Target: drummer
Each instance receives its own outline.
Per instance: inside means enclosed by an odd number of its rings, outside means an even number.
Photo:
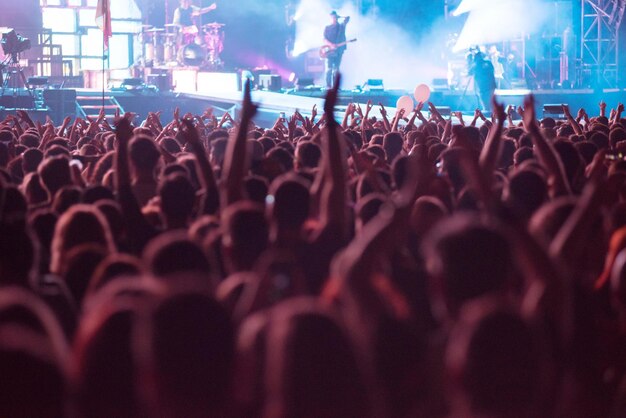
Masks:
[[[197,17],[216,9],[217,5],[214,3],[207,7],[203,8],[198,7],[192,4],[192,0],[180,0],[180,6],[174,11],[173,24],[177,25],[181,28],[181,32],[186,35],[195,35],[199,33],[198,27],[194,20]]]

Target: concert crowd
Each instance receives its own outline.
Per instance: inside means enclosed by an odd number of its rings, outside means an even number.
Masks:
[[[5,417],[435,418],[626,417],[626,124],[621,103],[572,113],[564,106],[565,120],[538,119],[532,95],[517,110],[492,100],[491,118],[477,110],[472,121],[464,121],[461,113],[443,117],[433,104],[421,104],[410,114],[371,116],[373,104],[348,106],[344,116],[334,114],[339,82],[335,82],[322,109],[279,119],[272,128],[254,126],[255,107],[246,86],[240,118],[216,114],[209,108],[203,115],[150,113],[142,122],[131,114],[93,118],[66,118],[61,125],[35,123],[22,110],[0,122],[0,416]]]

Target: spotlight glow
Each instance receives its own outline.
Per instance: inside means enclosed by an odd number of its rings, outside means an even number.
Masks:
[[[495,2],[491,0],[464,0],[453,13],[455,17],[469,12],[467,20],[454,48],[454,52],[460,52],[467,49],[473,45],[479,45],[517,39],[527,34],[537,32],[545,23],[549,17],[551,12],[549,3],[538,0],[502,0]]]

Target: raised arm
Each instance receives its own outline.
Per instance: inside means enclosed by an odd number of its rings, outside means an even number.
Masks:
[[[571,190],[562,164],[556,152],[551,145],[543,136],[536,121],[535,112],[535,103],[533,95],[530,95],[525,98],[525,102],[523,115],[525,128],[530,134],[539,160],[548,173],[548,182],[555,196],[571,194]]]
[[[387,112],[383,104],[381,103],[379,103],[380,108],[380,112],[383,119],[383,122],[386,132],[390,132],[391,130],[391,125],[388,118]]]
[[[338,73],[332,89],[328,91],[324,107],[326,118],[326,140],[324,146],[324,159],[323,166],[324,182],[322,186],[322,192],[320,204],[320,213],[322,228],[332,225],[344,229],[347,223],[346,214],[346,198],[345,181],[346,183],[343,154],[343,145],[338,133],[339,127],[334,117],[334,108],[337,102],[338,88],[341,78]]]
[[[114,179],[114,184],[117,195],[128,230],[129,242],[131,250],[136,254],[140,253],[145,245],[155,234],[154,230],[144,217],[141,211],[141,208],[133,192],[132,188],[128,154],[128,145],[133,135],[133,129],[130,120],[131,116],[128,113],[123,117],[115,121],[116,130],[117,148],[114,158],[114,166],[115,170]]]
[[[581,135],[584,133],[583,132],[580,126],[574,118],[571,113],[568,105],[563,105],[562,107],[565,115],[568,121],[568,122],[576,134],[577,135]]]
[[[404,115],[405,111],[404,109],[398,109],[396,114],[393,120],[393,125],[392,123],[391,131],[393,132],[397,131],[400,119],[402,119]]]
[[[234,139],[230,139],[227,146],[224,162],[224,175],[222,185],[222,202],[224,206],[231,204],[243,198],[243,183],[247,170],[247,140],[248,128],[251,121],[257,110],[257,106],[252,103],[250,81],[245,83],[241,123]]]
[[[491,127],[480,156],[480,162],[481,170],[488,176],[494,177],[492,175],[495,170],[501,151],[501,136],[505,120],[507,116],[503,105],[497,102],[494,95],[492,99],[492,106],[496,121],[495,125]]]
[[[198,134],[197,129],[193,124],[191,120],[183,120],[182,129],[183,137],[191,147],[191,151],[194,155],[196,159],[198,170],[198,176],[201,187],[205,190],[205,197],[202,212],[208,214],[216,214],[219,208],[219,192],[212,168],[203,145]]]

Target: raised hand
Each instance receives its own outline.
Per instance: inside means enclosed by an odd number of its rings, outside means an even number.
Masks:
[[[568,105],[564,104],[562,105],[562,109],[564,113],[564,114],[568,119],[572,118],[572,116]]]
[[[535,107],[535,100],[532,94],[525,97],[524,102],[524,109],[521,114],[523,119],[524,125],[529,131],[532,128],[536,128],[537,126]],[[518,110],[519,113],[519,107]]]
[[[247,120],[248,122],[254,117],[259,107],[252,102],[251,93],[251,84],[249,80],[245,83],[244,94],[244,98],[242,106],[243,106],[242,111],[242,120]]]
[[[380,110],[380,114],[384,117],[386,117],[387,116],[387,112],[383,104],[381,103],[379,103]]]
[[[332,89],[328,90],[324,104],[324,112],[326,116],[326,121],[329,127],[331,127],[338,123],[336,121],[334,118],[334,109],[336,105],[338,98],[338,94],[339,86],[341,79],[340,73],[336,73],[335,80]]]
[[[131,114],[127,112],[124,116],[118,118],[114,121],[114,125],[116,130],[116,136],[119,141],[127,142],[132,138],[133,134],[133,128],[131,124]]]
[[[507,112],[503,103],[499,103],[496,99],[494,94],[491,101],[493,112],[493,113],[498,123],[503,124],[507,117]]]
[[[184,141],[194,147],[198,146],[202,147],[199,134],[197,129],[194,125],[193,120],[189,118],[184,118],[181,123],[181,135]]]

